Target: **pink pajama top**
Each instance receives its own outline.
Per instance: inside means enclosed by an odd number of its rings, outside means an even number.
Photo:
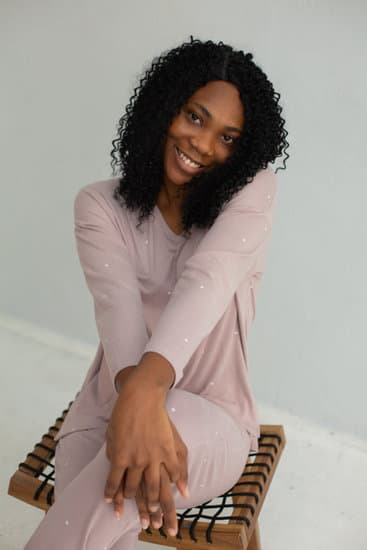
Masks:
[[[193,228],[190,238],[175,234],[167,225],[158,207],[154,207],[153,214],[137,228],[138,215],[121,206],[112,196],[119,178],[112,178],[87,185],[78,192],[74,204],[77,250],[88,288],[93,296],[96,322],[100,340],[96,355],[80,391],[56,439],[72,431],[100,426],[110,416],[117,394],[114,384],[115,375],[124,367],[138,364],[143,354],[149,351],[158,352],[171,363],[176,373],[174,387],[198,394],[226,409],[243,431],[251,435],[251,450],[258,450],[259,420],[249,380],[247,342],[248,329],[255,316],[255,297],[264,267],[264,261],[271,231],[276,189],[276,179],[271,167],[258,172],[253,181],[237,192],[223,208],[210,229]]]

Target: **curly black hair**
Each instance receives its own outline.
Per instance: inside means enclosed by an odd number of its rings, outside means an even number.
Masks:
[[[125,111],[118,124],[118,136],[113,142],[111,167],[115,176],[121,176],[113,196],[130,210],[139,210],[139,224],[152,213],[163,183],[163,155],[167,132],[172,120],[182,107],[197,90],[211,81],[221,80],[234,84],[238,90],[246,113],[245,127],[238,141],[234,152],[225,162],[206,172],[194,176],[184,186],[186,191],[182,206],[182,222],[185,237],[189,236],[191,227],[210,228],[224,205],[239,190],[252,180],[259,170],[265,168],[278,157],[284,156],[282,169],[286,168],[288,141],[278,95],[265,74],[253,61],[253,54],[235,50],[222,42],[215,43],[211,40],[203,42],[190,36],[190,40],[154,59],[150,67],[144,74],[130,99]]]

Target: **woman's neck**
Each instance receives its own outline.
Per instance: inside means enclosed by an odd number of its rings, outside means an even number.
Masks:
[[[174,212],[181,212],[181,209],[184,197],[185,196],[184,189],[175,187],[172,189],[164,182],[158,196],[157,204],[161,209],[168,210]]]

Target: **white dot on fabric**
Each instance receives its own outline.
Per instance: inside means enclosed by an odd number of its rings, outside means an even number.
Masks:
[[[148,244],[149,242],[149,240],[145,240],[145,244]]]
[[[244,236],[242,239],[242,242],[246,242],[246,238]]]
[[[264,229],[265,232],[266,230],[267,232],[268,228],[265,224]]]
[[[171,410],[172,412],[176,412],[176,408],[172,407]]]
[[[110,264],[106,263],[104,265],[105,267],[109,267]]]
[[[204,287],[204,285],[200,285],[200,288],[203,289]]]
[[[234,335],[238,335],[240,333],[238,331],[234,331]]]
[[[188,343],[188,339],[186,338],[184,338],[185,343]]]
[[[67,526],[69,525],[69,521],[67,519],[65,522],[66,527]]]
[[[168,291],[168,295],[171,295],[172,292],[170,291]]]
[[[209,385],[212,386],[214,386],[215,382],[211,381]]]
[[[219,434],[218,430],[217,432],[216,430],[215,435],[218,436]]]
[[[207,461],[207,459],[205,456],[202,461],[204,463],[208,462]]]
[[[272,199],[271,198],[271,195],[267,195],[268,200]]]
[[[204,487],[205,485],[204,484],[200,484],[200,487]]]

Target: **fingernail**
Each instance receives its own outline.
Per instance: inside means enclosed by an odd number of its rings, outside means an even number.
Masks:
[[[155,512],[159,509],[159,505],[150,505],[149,508],[151,512]]]
[[[176,530],[172,528],[169,528],[168,530],[168,534],[171,536],[175,536],[176,534]]]
[[[144,519],[141,519],[141,524],[143,529],[147,529],[149,526],[149,520],[145,519],[147,518],[142,518]]]
[[[189,491],[187,487],[185,487],[183,491],[185,498],[189,498]]]
[[[121,516],[120,512],[119,511],[115,511],[115,515],[118,520],[120,520]]]
[[[152,522],[152,524],[155,529],[159,529],[160,528],[162,524],[159,522],[156,521]]]
[[[105,499],[104,499],[106,503],[111,503],[112,502],[112,498],[109,498],[105,497]]]

